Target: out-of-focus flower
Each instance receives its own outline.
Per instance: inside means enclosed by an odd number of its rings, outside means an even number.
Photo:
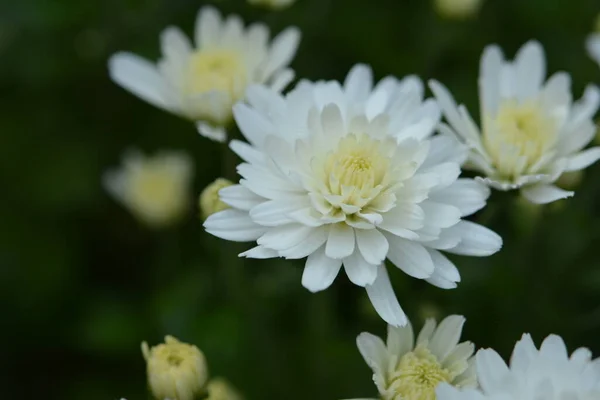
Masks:
[[[208,396],[206,400],[242,400],[243,397],[232,387],[230,383],[225,380],[221,378],[216,378],[210,380],[208,384]]]
[[[151,226],[159,227],[171,224],[178,221],[189,207],[190,198],[191,180],[193,176],[193,162],[186,154],[179,152],[164,151],[151,157],[146,157],[138,151],[129,151],[124,154],[122,167],[116,170],[108,171],[104,176],[104,186],[109,193],[126,207],[141,221]]]
[[[203,190],[199,198],[199,205],[202,219],[207,219],[210,215],[228,208],[230,206],[222,202],[219,196],[219,191],[222,189],[233,185],[232,181],[222,178],[218,178]]]
[[[171,336],[165,336],[165,343],[150,348],[146,342],[142,342],[142,352],[147,364],[147,374],[148,384],[153,396],[158,400],[172,399],[177,400],[193,400],[198,396],[205,394],[208,377],[208,370],[203,353],[195,346],[181,342]]]
[[[268,258],[307,259],[301,283],[314,293],[330,286],[343,266],[350,280],[358,286],[365,287],[372,304],[385,321],[397,327],[408,323],[393,291],[384,263],[386,257],[407,274],[445,289],[454,288],[460,277],[457,269],[439,250],[474,256],[487,256],[499,250],[503,241],[498,235],[484,227],[461,219],[484,207],[490,188],[471,179],[458,179],[461,164],[466,157],[466,150],[453,136],[443,135],[427,140],[439,122],[440,112],[434,99],[423,100],[424,87],[419,78],[412,76],[400,81],[390,76],[373,87],[372,71],[368,66],[358,65],[350,71],[343,86],[337,82],[301,82],[286,97],[259,85],[248,90],[248,104],[238,104],[233,108],[236,122],[249,143],[233,141],[231,147],[245,162],[239,165],[240,184],[220,190],[220,198],[233,208],[211,215],[204,224],[208,232],[223,239],[242,242],[256,241],[258,246],[240,255],[251,258]]]
[[[600,147],[582,150],[595,136],[595,125],[592,119],[600,104],[600,91],[593,85],[588,86],[582,99],[573,104],[570,89],[570,76],[563,72],[556,73],[544,84],[546,65],[542,47],[538,42],[530,41],[521,48],[513,62],[505,61],[501,49],[496,46],[487,46],[482,57],[479,82],[482,121],[481,132],[464,106],[457,106],[448,90],[437,82],[432,81],[431,86],[451,127],[443,124],[440,129],[445,132],[454,132],[471,150],[468,165],[486,176],[480,179],[492,187],[503,191],[517,189],[532,203],[543,204],[572,196],[573,192],[560,189],[552,184],[565,172],[582,170],[600,159]]]
[[[439,14],[443,17],[450,19],[464,19],[474,16],[479,10],[483,0],[434,0],[434,5],[437,12]]]
[[[281,9],[286,8],[292,5],[296,0],[248,0],[248,3],[252,5],[266,7],[277,10]]]
[[[156,65],[132,53],[116,53],[109,61],[110,76],[116,83],[153,105],[197,122],[197,128],[202,135],[218,141],[226,140],[226,129],[232,121],[231,106],[244,97],[247,86],[254,83],[264,83],[279,92],[294,78],[293,70],[286,68],[295,55],[301,33],[295,28],[287,28],[269,44],[269,30],[264,24],[254,24],[245,29],[240,18],[236,15],[230,16],[224,20],[215,8],[207,6],[201,9],[197,17],[194,37],[195,47],[179,28],[169,27],[160,35],[163,57]]]
[[[600,65],[600,30],[598,33],[594,33],[589,35],[586,41],[586,47],[588,54],[594,61]]]
[[[356,340],[361,354],[373,372],[373,378],[382,400],[436,400],[435,391],[438,384],[444,382],[459,388],[472,388],[478,386],[473,361],[474,345],[470,342],[459,342],[465,317],[453,315],[444,319],[436,330],[436,322],[432,319],[427,320],[419,334],[415,343],[413,330],[411,324],[401,328],[389,326],[386,344],[380,338],[369,333],[361,333]]]
[[[560,400],[564,399],[575,400],[591,400],[600,399],[600,359],[591,360],[592,355],[589,349],[579,348],[569,357],[565,344],[559,336],[551,335],[546,338],[538,351],[531,338],[527,333],[516,345],[508,366],[496,352],[490,349],[480,350],[476,356],[476,371],[481,391],[473,389],[460,390],[448,384],[439,384],[437,391],[437,400]]]

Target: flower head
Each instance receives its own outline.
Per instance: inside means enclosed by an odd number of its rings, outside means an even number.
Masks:
[[[225,380],[221,378],[215,378],[210,380],[207,387],[208,395],[207,400],[241,400],[242,396],[232,387],[230,383]]]
[[[432,81],[431,86],[451,127],[442,125],[442,131],[454,131],[471,150],[467,166],[485,175],[482,181],[499,190],[519,189],[529,201],[541,204],[572,196],[573,192],[562,190],[552,184],[565,172],[576,171],[585,168],[600,158],[600,147],[581,151],[594,138],[595,128],[592,118],[600,104],[600,93],[596,87],[589,85],[581,101],[573,103],[571,98],[569,74],[558,72],[544,83],[546,64],[541,44],[532,41],[522,46],[513,62],[505,61],[501,50],[496,46],[487,46],[482,57],[479,82],[482,121],[480,130],[473,121],[465,107],[456,105],[449,92],[438,82]]]
[[[233,183],[226,179],[222,178],[218,178],[203,190],[199,198],[199,204],[202,218],[205,219],[215,213],[229,208],[229,205],[222,202],[219,196],[219,191],[224,188],[233,185]]]
[[[465,19],[470,17],[477,13],[481,6],[482,0],[435,0],[435,10],[442,16],[451,19]]]
[[[146,342],[142,342],[142,352],[147,363],[147,369],[148,383],[153,396],[158,400],[170,399],[177,400],[191,400],[204,393],[208,377],[208,371],[204,355],[196,346],[183,343],[171,336],[165,336],[165,343],[150,348]]]
[[[248,0],[248,3],[252,5],[261,6],[267,7],[276,10],[286,8],[292,5],[296,0]]]
[[[299,42],[300,34],[296,28],[288,28],[269,43],[269,30],[264,24],[254,24],[245,29],[240,18],[234,15],[224,19],[214,7],[203,7],[198,14],[195,30],[195,47],[177,27],[168,27],[161,35],[162,58],[156,65],[132,53],[118,53],[112,56],[109,62],[110,76],[116,83],[155,106],[195,121],[201,134],[215,140],[224,141],[226,137],[225,130],[232,120],[231,107],[242,98],[248,85],[256,83],[267,83],[275,90],[282,90],[294,77],[293,71],[286,68],[293,58]]]
[[[569,357],[565,344],[559,336],[551,335],[544,340],[538,351],[529,334],[525,334],[515,347],[508,366],[494,350],[488,349],[479,351],[476,356],[476,369],[481,390],[459,390],[449,385],[441,384],[437,391],[438,400],[564,400],[594,400],[600,398],[600,359],[591,360],[592,353],[587,348],[579,348]]]
[[[239,184],[220,190],[221,200],[233,207],[208,218],[204,225],[208,232],[225,239],[236,241],[256,241],[258,246],[241,255],[253,258],[283,257],[289,259],[307,258],[301,283],[312,292],[323,290],[331,285],[342,266],[353,283],[366,288],[371,301],[382,318],[392,325],[403,325],[407,322],[394,294],[384,264],[386,258],[409,275],[443,288],[454,288],[460,277],[454,265],[437,250],[443,249],[460,254],[484,256],[495,252],[501,247],[501,239],[486,228],[460,219],[484,207],[490,189],[472,180],[458,178],[466,152],[455,139],[446,135],[428,139],[438,122],[440,115],[436,102],[431,99],[423,101],[423,85],[417,77],[407,77],[401,81],[388,77],[373,87],[371,69],[359,64],[349,74],[343,86],[336,82],[301,82],[286,97],[260,86],[250,87],[248,94],[249,104],[239,104],[234,107],[235,118],[248,143],[233,141],[230,147],[245,161],[237,167],[242,178]]]
[[[152,157],[146,157],[138,151],[128,151],[123,157],[123,165],[120,169],[107,172],[104,176],[104,185],[107,191],[125,206],[141,221],[151,226],[158,227],[171,224],[179,220],[188,208],[190,199],[191,180],[193,176],[193,162],[186,154],[178,152],[166,152],[159,153]]]
[[[476,387],[477,383],[475,372],[472,366],[474,346],[471,342],[459,342],[465,317],[453,315],[444,319],[436,329],[436,322],[432,319],[427,320],[419,334],[415,343],[413,330],[410,324],[401,328],[388,326],[387,344],[383,342],[380,338],[369,333],[361,333],[357,339],[357,345],[365,361],[373,371],[373,379],[383,400],[435,400],[435,388],[443,382],[462,388]]]

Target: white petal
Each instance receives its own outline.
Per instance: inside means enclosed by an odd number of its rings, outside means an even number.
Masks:
[[[381,338],[366,332],[364,332],[357,336],[356,342],[360,353],[369,367],[378,372],[382,372],[386,370],[388,362],[388,354],[385,346]]]
[[[211,215],[203,224],[207,232],[223,239],[240,242],[253,241],[257,240],[265,232],[265,228],[253,222],[247,212],[232,209],[228,209]]]
[[[600,65],[600,33],[596,33],[589,36],[586,41],[586,48],[590,57],[594,60]]]
[[[421,244],[389,235],[387,237],[389,244],[388,259],[395,265],[407,274],[418,279],[424,279],[430,277],[433,273],[435,268],[431,257],[425,248]]]
[[[343,259],[344,268],[351,282],[362,287],[373,283],[377,276],[377,270],[378,264],[373,265],[367,262],[361,255],[359,251],[355,251],[352,255]]]
[[[344,83],[344,89],[349,100],[350,101],[362,102],[367,97],[371,90],[373,85],[372,69],[368,66],[363,64],[355,64],[350,71],[347,76]]]
[[[470,179],[461,178],[456,180],[453,184],[448,187],[431,194],[430,198],[435,201],[449,204],[458,208],[461,212],[461,216],[467,216],[472,214],[484,207],[486,205],[486,201],[490,194],[490,188],[481,182]]]
[[[499,235],[487,228],[469,221],[462,221],[448,229],[450,234],[459,235],[461,239],[459,245],[451,249],[447,250],[448,252],[462,255],[477,256],[489,256],[499,251],[502,246],[502,239]]]
[[[437,325],[436,321],[432,318],[428,318],[425,322],[424,326],[422,328],[417,337],[417,345],[418,345],[425,342],[429,342],[434,332]]]
[[[414,344],[414,333],[412,325],[409,320],[406,326],[400,327],[396,327],[388,325],[387,341],[386,342],[389,353],[395,355],[399,358],[403,355],[413,350]]]
[[[340,223],[331,225],[325,251],[328,257],[340,259],[350,256],[354,252],[355,246],[355,240],[354,229],[343,223]]]
[[[233,106],[233,114],[240,130],[246,139],[253,144],[260,147],[263,143],[267,135],[274,133],[274,128],[272,123],[265,118],[263,114],[243,103],[239,103]]]
[[[476,356],[476,361],[478,380],[481,387],[487,393],[493,393],[500,390],[505,382],[505,376],[509,371],[507,366],[499,355],[494,350],[488,349],[483,350],[479,350]]]
[[[526,186],[521,189],[521,193],[526,199],[535,204],[545,204],[553,202],[561,199],[565,199],[573,196],[574,192],[570,191],[566,191],[559,188],[553,185],[545,184],[535,184],[537,185]]]
[[[270,49],[268,61],[264,68],[263,75],[265,78],[271,76],[276,71],[288,65],[294,57],[296,53],[300,40],[301,34],[299,30],[294,27],[289,27],[274,38]]]
[[[298,199],[294,198],[284,198],[286,199],[264,201],[250,210],[250,217],[257,223],[264,226],[277,226],[294,222],[294,220],[289,217],[288,214],[304,206],[308,205],[307,200],[302,198]]]
[[[443,254],[436,250],[428,249],[428,252],[431,257],[435,267],[435,273],[448,280],[452,282],[460,282],[461,279],[458,271],[454,264],[446,257]]]
[[[162,108],[168,111],[175,112],[175,106],[168,101],[170,89],[163,77],[152,63],[134,54],[121,52],[114,55],[110,58],[108,66],[111,79],[120,86],[146,101],[157,107]]]
[[[461,220],[461,213],[459,209],[451,205],[426,200],[422,203],[420,205],[425,214],[425,224],[437,227],[446,228],[453,226]]]
[[[442,320],[432,337],[428,346],[431,352],[440,360],[444,360],[447,355],[451,352],[458,343],[461,335],[463,326],[465,322],[465,318],[463,316],[455,315],[451,315]]]
[[[231,140],[229,144],[230,149],[236,154],[243,160],[248,163],[253,164],[260,164],[264,163],[265,158],[262,153],[252,146],[245,142],[237,140]]]
[[[517,342],[512,353],[510,361],[510,368],[515,371],[517,371],[524,374],[531,362],[537,354],[537,350],[530,335],[528,334],[523,334],[522,338]]]
[[[313,233],[313,228],[298,224],[294,223],[290,224],[274,227],[266,231],[261,237],[257,239],[257,243],[265,247],[279,251],[291,248],[297,245],[303,241]]]
[[[265,199],[255,194],[242,185],[233,185],[219,190],[219,196],[222,201],[232,207],[242,210],[247,211],[260,204],[265,201]]]
[[[345,134],[345,128],[344,123],[340,109],[336,104],[330,104],[325,107],[321,113],[321,121],[323,132],[325,136],[330,136],[338,138]]]
[[[223,143],[227,139],[227,134],[226,130],[222,127],[218,126],[214,126],[208,123],[201,121],[196,122],[196,128],[201,135],[215,141]]]
[[[391,285],[387,271],[384,265],[380,265],[378,269],[377,277],[372,285],[367,285],[366,288],[367,293],[375,309],[385,322],[394,326],[402,326],[406,325],[408,321],[405,314],[399,304]]]
[[[517,82],[517,87],[518,97],[520,101],[524,101],[537,95],[545,77],[546,73],[546,64],[544,52],[540,43],[536,41],[529,41],[521,47],[516,56],[514,61],[516,69],[515,71]]]
[[[314,228],[310,235],[295,246],[292,247],[285,250],[280,250],[279,255],[288,259],[300,259],[308,256],[314,252],[324,244],[327,239],[328,233],[328,229],[324,227],[320,227],[318,228]]]
[[[564,362],[568,360],[568,355],[566,346],[563,340],[560,336],[554,335],[549,335],[542,343],[540,350],[540,354],[548,360],[556,363],[560,362]]]
[[[196,18],[195,31],[195,41],[197,48],[202,49],[209,47],[215,46],[217,43],[221,33],[221,26],[222,22],[220,13],[216,8],[209,6],[205,6],[200,9]]]
[[[271,80],[270,84],[270,88],[276,92],[280,92],[284,90],[295,78],[295,71],[289,68],[286,68],[276,73]]]
[[[500,97],[500,72],[504,61],[504,57],[500,48],[494,44],[486,47],[481,58],[480,65],[479,89],[481,104],[481,111],[484,115],[488,114],[495,115],[498,108]]]
[[[243,257],[256,259],[260,259],[277,258],[278,256],[277,251],[260,246],[257,246],[247,251],[240,254],[239,253],[239,257]]]
[[[597,161],[600,157],[600,147],[594,147],[576,154],[568,159],[568,163],[565,171],[577,171],[586,168]]]
[[[163,56],[167,59],[180,65],[184,65],[192,50],[192,47],[189,39],[178,27],[170,26],[161,32],[160,39]]]
[[[368,230],[360,229],[355,230],[358,248],[363,257],[368,263],[378,265],[385,260],[389,247],[389,245],[384,235],[376,229],[370,229]]]
[[[302,285],[313,293],[327,289],[332,284],[340,269],[343,261],[333,259],[326,256],[323,247],[309,256],[307,259],[302,277]]]

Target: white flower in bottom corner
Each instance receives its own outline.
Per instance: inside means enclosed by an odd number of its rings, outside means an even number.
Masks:
[[[258,246],[241,255],[252,258],[283,257],[289,259],[307,258],[301,283],[313,293],[330,287],[342,267],[353,283],[365,288],[376,310],[385,321],[393,325],[405,325],[407,321],[392,289],[384,263],[386,258],[407,274],[442,288],[454,288],[460,277],[457,269],[439,250],[465,255],[486,256],[498,252],[502,242],[500,237],[485,227],[461,219],[483,207],[489,194],[488,187],[470,179],[458,179],[466,152],[453,137],[443,136],[428,139],[438,122],[440,114],[434,99],[423,100],[424,85],[417,77],[408,77],[400,81],[389,76],[373,87],[371,68],[359,64],[351,70],[343,86],[337,82],[301,82],[286,97],[260,86],[250,87],[248,94],[249,104],[239,104],[234,107],[236,122],[249,143],[233,141],[230,147],[245,161],[237,167],[241,183],[220,190],[219,196],[231,209],[211,215],[204,224],[208,232],[223,239],[242,242],[256,241]]]
[[[586,41],[586,48],[589,55],[600,67],[600,33],[594,33],[589,36]]]
[[[232,122],[231,106],[242,99],[248,85],[258,83],[267,83],[275,90],[282,90],[294,77],[293,70],[286,68],[295,55],[299,42],[300,34],[297,28],[287,28],[269,44],[269,31],[266,25],[254,24],[245,29],[242,20],[234,14],[223,20],[218,11],[212,7],[203,7],[198,14],[195,29],[194,46],[178,27],[169,27],[160,35],[163,57],[156,65],[134,54],[128,53],[118,53],[112,56],[109,62],[110,77],[119,85],[155,106],[197,122],[198,129],[201,134],[214,140],[221,141],[226,140],[226,129]]]
[[[537,41],[527,42],[520,50],[513,62],[505,61],[501,49],[496,46],[489,46],[485,50],[481,60],[479,83],[482,123],[479,129],[464,106],[457,106],[448,90],[437,82],[431,81],[431,88],[436,96],[450,126],[441,125],[442,131],[454,131],[471,150],[466,166],[486,176],[482,180],[493,188],[500,190],[519,189],[530,202],[542,204],[572,196],[573,192],[558,189],[553,183],[565,172],[582,170],[600,159],[600,146],[581,151],[595,137],[596,128],[592,119],[600,104],[600,92],[593,84],[587,88],[582,99],[577,102],[572,101],[570,76],[562,72],[556,73],[544,83],[546,75],[546,63],[542,47]]]
[[[559,336],[551,335],[544,340],[538,351],[530,335],[525,334],[515,347],[508,366],[494,350],[488,349],[479,351],[476,356],[476,370],[481,390],[458,390],[449,385],[440,384],[437,391],[438,400],[600,400],[600,359],[593,360],[589,349],[579,348],[569,356],[564,342]]]
[[[150,157],[145,156],[137,151],[129,151],[124,154],[122,168],[106,172],[103,178],[105,188],[112,196],[130,210],[139,220],[153,227],[159,227],[169,225],[176,222],[184,215],[190,204],[191,181],[193,176],[193,161],[187,154],[173,151],[165,151]]]
[[[361,354],[373,372],[373,379],[383,400],[436,400],[435,389],[442,382],[461,388],[477,387],[477,380],[473,366],[474,345],[470,342],[459,343],[465,318],[461,316],[454,315],[443,319],[437,329],[435,320],[429,318],[415,340],[412,326],[398,327],[389,326],[386,344],[380,338],[369,333],[361,333],[356,340]]]

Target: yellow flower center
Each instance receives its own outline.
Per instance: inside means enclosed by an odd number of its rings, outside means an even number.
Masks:
[[[388,394],[383,397],[387,400],[436,400],[435,389],[440,382],[450,382],[453,377],[450,371],[442,367],[436,357],[424,346],[418,346],[414,351],[406,354],[401,358],[395,371],[391,376],[389,382]]]
[[[534,102],[519,104],[514,101],[505,101],[501,104],[495,119],[489,116],[486,118],[483,139],[484,146],[491,157],[498,174],[505,179],[512,180],[523,174],[532,173],[537,173],[540,166],[538,163],[544,154],[551,150],[555,145],[558,131],[556,122],[553,117],[546,115],[540,105]]]
[[[232,101],[237,101],[242,97],[248,81],[247,71],[241,56],[238,52],[231,50],[217,50],[200,50],[190,56],[189,71],[190,77],[187,89],[191,95],[207,93],[213,91],[229,93]]]

